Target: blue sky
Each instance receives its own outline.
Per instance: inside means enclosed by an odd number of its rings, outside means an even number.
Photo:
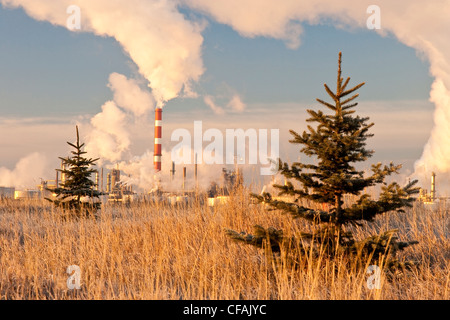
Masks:
[[[114,71],[127,74],[131,73],[130,60],[123,52],[122,48],[114,39],[98,37],[88,33],[73,33],[62,27],[56,27],[47,22],[39,22],[26,15],[22,9],[6,9],[2,7],[0,11],[0,69],[2,74],[0,78],[1,110],[3,116],[48,116],[70,115],[84,113],[95,113],[111,94],[106,85],[109,74]]]
[[[324,97],[323,82],[334,84],[337,55],[338,51],[343,51],[343,70],[355,83],[364,81],[368,84],[361,90],[361,100],[427,100],[432,80],[428,73],[428,63],[417,57],[415,50],[400,43],[391,36],[383,37],[370,30],[361,30],[350,32],[336,29],[332,26],[314,26],[304,25],[305,31],[301,38],[302,45],[297,49],[288,49],[282,41],[263,37],[245,38],[229,27],[210,20],[204,33],[203,58],[206,71],[196,87],[200,93],[215,94],[226,84],[230,86],[243,95],[247,103],[279,103],[300,101],[314,104],[315,97]],[[106,85],[109,73],[136,74],[136,67],[117,42],[111,37],[99,37],[89,33],[73,33],[62,27],[54,26],[47,22],[39,22],[26,15],[22,9],[0,9],[0,69],[2,74],[0,78],[1,108],[3,116],[13,116],[60,115],[97,112],[104,101],[112,96]],[[168,103],[168,112],[181,109],[183,103],[199,108],[206,108],[200,99],[179,99]]]
[[[283,130],[292,129],[301,130],[306,116],[305,107],[318,107],[315,98],[327,99],[322,83],[335,87],[338,51],[343,51],[343,77],[351,76],[351,85],[365,81],[366,85],[360,90],[359,110],[378,122],[377,160],[398,160],[404,162],[409,170],[420,155],[432,125],[433,106],[428,100],[432,81],[427,61],[418,57],[414,49],[406,46],[390,35],[382,37],[373,30],[361,29],[350,31],[335,28],[331,25],[304,25],[300,48],[290,50],[283,41],[262,36],[253,38],[243,37],[229,26],[217,23],[209,17],[204,16],[208,23],[203,32],[202,57],[205,71],[198,82],[193,85],[197,98],[174,98],[164,108],[164,121],[170,123],[171,119],[182,119],[186,123],[203,120],[213,126],[220,122],[224,125],[231,123],[246,128],[259,126],[266,121],[267,127],[278,126]],[[14,143],[4,134],[0,139],[0,166],[12,170],[17,162],[29,152],[38,152],[43,149],[52,157],[59,156],[65,142],[72,133],[74,119],[87,119],[101,111],[101,106],[114,95],[107,86],[109,74],[115,72],[143,80],[135,64],[115,39],[84,32],[74,34],[65,28],[31,18],[21,9],[6,9],[0,5],[0,117],[3,121],[4,129],[19,137]],[[228,114],[218,118],[204,102],[203,97],[207,95],[215,97],[218,103],[223,103],[230,92],[239,94],[246,106],[244,114]],[[34,119],[40,119],[41,125],[36,126],[33,139],[29,139],[26,124],[19,119],[26,119],[35,125]],[[140,142],[131,148],[139,155],[147,149],[146,137],[135,137]],[[45,130],[47,123],[49,132],[55,126],[63,133],[61,137],[53,137]],[[403,123],[406,132],[394,132],[397,122]],[[149,132],[153,130],[152,115],[146,118]],[[292,121],[283,123],[283,111]],[[297,128],[285,127],[299,123]],[[294,106],[302,106],[297,111]],[[392,145],[393,141],[402,145]]]

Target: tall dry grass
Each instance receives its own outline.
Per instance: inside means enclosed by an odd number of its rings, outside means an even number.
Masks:
[[[271,299],[449,299],[450,272],[449,211],[444,208],[430,210],[416,206],[405,214],[389,213],[378,218],[375,222],[355,231],[357,238],[398,227],[401,240],[419,240],[419,244],[407,249],[399,258],[419,261],[418,267],[389,281],[383,274],[380,289],[368,289],[365,270],[349,268],[344,258],[330,261],[323,257],[308,259],[300,270],[271,263],[259,249],[233,242],[224,234],[224,228],[250,232],[255,224],[282,228],[288,236],[307,226],[301,220],[294,221],[289,217],[276,212],[267,213],[262,206],[250,204],[247,190],[241,190],[225,205],[211,208],[197,202],[185,207],[173,207],[147,203],[134,204],[130,206],[106,206],[98,213],[100,218],[62,221],[58,210],[44,202],[2,202],[0,206],[0,299]],[[81,270],[81,290],[68,290],[66,269],[70,265],[78,265]]]

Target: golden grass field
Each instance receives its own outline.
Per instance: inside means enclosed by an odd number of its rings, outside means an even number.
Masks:
[[[251,246],[235,243],[225,235],[224,229],[251,232],[253,225],[272,226],[283,229],[287,235],[297,232],[307,226],[304,222],[276,212],[266,212],[262,206],[249,203],[248,190],[239,190],[227,204],[212,208],[196,202],[186,207],[173,207],[147,203],[137,203],[129,206],[107,205],[99,213],[99,219],[61,220],[59,211],[46,202],[29,202],[5,201],[0,204],[0,299],[172,299],[217,300],[240,299],[390,299],[450,299],[450,270],[449,211],[444,208],[430,210],[417,205],[404,214],[388,213],[355,233],[360,237],[398,227],[400,240],[419,240],[419,244],[406,249],[399,257],[420,262],[416,268],[389,281],[382,275],[380,289],[368,289],[365,270],[348,269],[342,260],[329,261],[321,258],[306,261],[303,268],[292,269],[270,263],[261,250]],[[81,289],[68,290],[66,269],[70,265],[79,265],[81,272]]]

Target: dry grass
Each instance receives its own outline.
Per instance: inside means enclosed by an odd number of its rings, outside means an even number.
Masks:
[[[449,299],[450,272],[449,211],[443,208],[431,211],[416,206],[405,214],[389,213],[361,230],[356,231],[357,236],[362,237],[392,228],[399,228],[401,240],[419,240],[419,244],[407,249],[400,257],[420,261],[417,268],[390,281],[382,276],[381,289],[368,289],[366,283],[368,276],[363,270],[348,269],[343,260],[310,259],[301,270],[274,265],[267,261],[261,251],[253,247],[237,244],[224,235],[224,228],[250,232],[255,224],[282,228],[288,235],[304,227],[302,221],[293,222],[289,216],[265,212],[260,205],[250,205],[246,192],[239,192],[227,205],[211,208],[197,203],[185,208],[175,208],[146,203],[129,206],[106,206],[101,210],[99,220],[89,219],[61,221],[58,211],[46,203],[4,202],[0,204],[0,299],[276,299]],[[81,290],[68,290],[66,269],[69,265],[78,265],[81,269]]]

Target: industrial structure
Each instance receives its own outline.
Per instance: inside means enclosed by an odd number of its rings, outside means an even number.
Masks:
[[[435,172],[432,172],[431,177],[431,186],[430,193],[428,193],[427,189],[420,188],[418,200],[422,203],[427,204],[431,204],[435,203],[438,199],[436,195],[436,176]]]
[[[427,190],[420,188],[419,193],[418,202],[431,209],[442,208],[449,208],[450,204],[450,197],[444,196],[439,196],[437,192],[436,183],[436,176],[435,172],[432,172],[431,177],[431,186],[429,194]]]
[[[186,205],[194,199],[204,199],[209,197],[208,204],[212,205],[227,202],[231,189],[242,183],[242,174],[238,171],[236,166],[235,171],[228,171],[224,168],[222,172],[222,181],[213,188],[199,196],[197,154],[195,154],[194,169],[193,175],[194,183],[188,183],[187,176],[187,167],[185,166],[176,171],[175,162],[172,162],[170,173],[171,182],[175,180],[176,173],[182,176],[180,185],[174,190],[163,190],[161,181],[162,177],[160,173],[162,169],[162,108],[158,107],[155,111],[154,136],[154,152],[153,156],[154,178],[154,186],[149,192],[138,194],[133,191],[133,187],[126,182],[127,179],[121,179],[121,172],[118,166],[108,171],[104,172],[104,168],[98,168],[95,174],[94,186],[95,190],[102,192],[101,199],[102,203],[128,203],[139,200],[151,201],[163,203],[170,205]],[[60,169],[56,169],[54,180],[46,180],[42,179],[39,185],[32,189],[19,190],[9,187],[0,187],[0,199],[6,198],[20,200],[42,200],[45,198],[51,198],[56,196],[55,189],[63,187],[66,181],[66,166],[62,160]]]
[[[195,154],[194,169],[194,188],[189,190],[187,188],[187,168],[183,167],[181,171],[182,179],[181,189],[175,190],[162,190],[159,172],[161,172],[162,164],[162,108],[155,108],[155,115],[154,138],[154,152],[153,156],[154,172],[154,188],[144,197],[152,201],[166,203],[173,205],[186,205],[192,200],[198,198],[198,171],[197,154]],[[220,197],[220,202],[222,203],[228,198],[229,188],[236,183],[242,183],[242,176],[236,169],[234,173],[227,172],[224,168],[222,176],[222,184],[224,187],[225,193],[215,194],[213,195],[209,192],[208,204],[214,204],[214,198]],[[175,162],[172,161],[172,164],[170,172],[170,178],[173,182],[176,173]],[[231,184],[229,182],[233,180]]]
[[[116,202],[129,203],[135,200],[135,194],[133,191],[132,186],[125,183],[121,180],[120,174],[120,170],[118,169],[112,169],[110,173],[108,173],[108,179],[110,182],[107,186],[107,192],[109,202]]]
[[[174,205],[183,205],[187,204],[194,199],[199,199],[204,197],[199,197],[198,178],[198,171],[197,154],[195,154],[194,169],[193,176],[194,184],[188,183],[187,176],[187,167],[183,167],[176,171],[175,166],[175,162],[172,162],[170,173],[170,180],[174,182],[176,173],[182,176],[180,185],[174,190],[163,190],[161,181],[162,177],[160,173],[162,169],[162,108],[158,107],[155,111],[154,136],[154,152],[153,156],[154,178],[154,187],[148,192],[137,195],[133,190],[133,187],[121,179],[121,172],[118,166],[104,173],[104,168],[100,168],[95,172],[94,185],[95,190],[102,192],[101,201],[104,203],[127,203],[138,200],[152,201]],[[56,169],[54,180],[42,180],[34,189],[16,190],[16,188],[6,187],[0,187],[0,199],[7,198],[19,200],[40,200],[55,197],[56,193],[51,190],[63,187],[66,181],[66,173],[67,167],[62,160],[60,169]],[[203,195],[209,198],[208,203],[212,205],[226,202],[231,189],[242,182],[242,174],[238,171],[236,166],[235,171],[228,171],[224,168],[222,174],[222,180],[217,188],[212,188]],[[106,175],[106,183],[103,182]]]
[[[15,188],[13,187],[0,187],[0,199],[11,198],[13,198],[15,193]]]
[[[0,200],[4,199],[25,200],[42,200],[46,198],[51,198],[55,196],[55,194],[52,190],[63,187],[66,180],[65,174],[64,173],[65,167],[62,163],[60,170],[56,170],[55,180],[43,180],[33,189],[18,190],[14,187],[0,187]],[[121,181],[119,169],[112,169],[107,175],[106,192],[103,188],[103,169],[95,171],[95,180],[94,189],[100,191],[104,194],[102,202],[130,202],[134,200],[136,196],[131,185],[126,184],[125,182]]]
[[[243,184],[243,176],[236,163],[234,170],[222,169],[221,181],[213,181],[203,197],[199,197],[197,154],[195,154],[194,171],[194,187],[187,188],[187,170],[185,166],[177,170],[173,161],[170,170],[170,180],[174,182],[177,171],[182,177],[180,185],[176,190],[162,190],[160,176],[162,165],[162,109],[158,108],[155,112],[155,133],[153,162],[155,179],[153,189],[146,193],[138,194],[133,191],[133,187],[121,179],[121,172],[118,166],[106,173],[106,184],[104,184],[104,169],[101,168],[95,172],[95,190],[103,192],[102,203],[128,203],[140,200],[156,202],[171,205],[186,205],[194,199],[205,199],[210,207],[227,203],[232,190]],[[61,162],[61,169],[56,169],[55,180],[43,180],[35,189],[17,190],[13,187],[0,187],[0,200],[5,198],[19,200],[38,200],[54,196],[53,189],[63,187],[66,180],[65,173],[66,167]],[[438,197],[436,186],[436,174],[432,171],[430,192],[426,189],[420,188],[418,202],[425,205],[433,205],[446,202],[450,198]]]
[[[156,108],[155,112],[154,143],[154,167],[155,173],[161,171],[161,163],[162,151],[161,147],[162,131],[162,108]]]

